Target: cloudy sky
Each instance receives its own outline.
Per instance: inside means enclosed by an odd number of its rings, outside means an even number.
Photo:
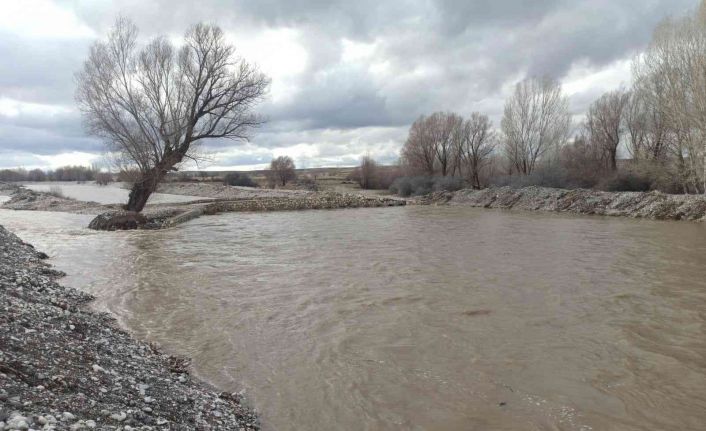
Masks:
[[[220,24],[243,57],[255,63],[273,79],[268,99],[258,110],[270,120],[249,143],[213,142],[205,146],[211,160],[205,168],[253,169],[267,163],[274,155],[291,155],[299,167],[354,165],[365,152],[383,162],[394,162],[412,121],[421,114],[447,109],[466,115],[474,111],[486,112],[498,123],[505,99],[516,82],[528,76],[546,74],[561,80],[577,119],[600,93],[630,83],[630,60],[645,47],[656,24],[666,16],[682,14],[696,5],[697,0],[232,0],[124,0],[24,0],[3,2],[0,27],[0,167],[50,168],[68,164],[85,164],[102,159],[103,143],[85,134],[74,101],[74,77],[94,40],[104,37],[118,15],[129,17],[139,26],[144,41],[161,34],[177,40],[188,26],[199,21]]]

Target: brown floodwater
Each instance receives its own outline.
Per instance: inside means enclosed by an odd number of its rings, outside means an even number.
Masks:
[[[454,207],[409,207],[398,208],[237,214],[204,217],[165,231],[101,233],[84,230],[91,216],[0,211],[0,222],[52,256],[51,262],[69,274],[62,282],[97,294],[96,308],[111,310],[135,335],[158,342],[172,352],[192,356],[197,375],[229,391],[244,389],[268,430],[701,430],[706,427],[706,228],[705,224],[496,211]]]

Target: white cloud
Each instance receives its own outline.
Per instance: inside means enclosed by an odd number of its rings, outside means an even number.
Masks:
[[[23,37],[40,38],[48,37],[57,38],[76,38],[93,37],[94,33],[89,27],[80,21],[71,11],[67,10],[48,0],[28,0],[14,1],[3,1],[0,17],[0,30],[16,34]]]
[[[563,81],[563,89],[569,97],[590,91],[593,92],[604,92],[614,90],[622,86],[627,88],[631,85],[632,79],[631,71],[632,59],[622,59],[612,63],[605,67],[601,68],[590,67],[586,61],[574,64]]]
[[[89,166],[93,163],[101,162],[102,156],[97,154],[74,151],[74,152],[55,154],[57,155],[38,155],[37,157],[41,162],[41,168],[46,168],[53,169],[64,166],[71,165],[76,165]]]
[[[253,31],[228,34],[228,38],[235,46],[241,56],[250,62],[257,64],[261,71],[271,78],[270,98],[274,104],[293,96],[295,89],[292,80],[305,70],[308,62],[308,53],[300,40],[300,33],[295,29],[288,28],[266,29],[259,28]]]
[[[68,114],[75,111],[71,108],[58,105],[53,105],[25,102],[5,97],[0,97],[0,116],[3,116],[16,118],[22,115],[35,116],[51,116],[64,114]]]

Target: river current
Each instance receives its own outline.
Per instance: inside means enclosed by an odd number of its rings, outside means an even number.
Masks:
[[[260,413],[266,430],[703,430],[706,423],[706,228],[703,224],[497,211],[467,208],[413,206],[392,208],[266,213],[234,213],[203,217],[169,230],[101,233],[85,229],[92,216],[0,210],[0,223],[51,256],[51,263],[68,274],[61,282],[97,295],[94,308],[111,311],[136,336],[161,343],[170,352],[192,356],[196,374],[226,391],[243,390]]]

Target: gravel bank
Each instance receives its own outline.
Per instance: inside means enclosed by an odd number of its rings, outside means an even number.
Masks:
[[[455,192],[440,192],[429,195],[420,199],[419,204],[465,205],[475,207],[525,210],[628,217],[662,220],[683,220],[706,221],[706,197],[699,195],[670,195],[658,192],[606,192],[582,189],[572,190],[537,187],[514,188],[508,187],[491,188],[481,190],[468,189]]]
[[[91,429],[112,430],[249,430],[260,429],[255,414],[244,406],[239,394],[217,393],[189,375],[188,360],[163,354],[153,345],[137,341],[120,329],[109,315],[88,310],[84,305],[93,298],[82,292],[59,285],[55,279],[61,275],[41,260],[47,257],[0,226],[0,430],[54,429],[59,430]]]
[[[202,183],[190,182],[173,182],[160,184],[157,190],[160,193],[179,195],[199,196],[220,199],[244,199],[261,198],[294,197],[303,197],[315,194],[316,192],[301,190],[271,189],[231,186],[218,183],[206,182]]]
[[[97,214],[112,208],[118,208],[120,205],[103,205],[96,202],[87,202],[53,195],[48,193],[35,191],[22,187],[16,187],[10,195],[10,200],[2,204],[3,209],[43,211],[66,212],[81,214]]]

